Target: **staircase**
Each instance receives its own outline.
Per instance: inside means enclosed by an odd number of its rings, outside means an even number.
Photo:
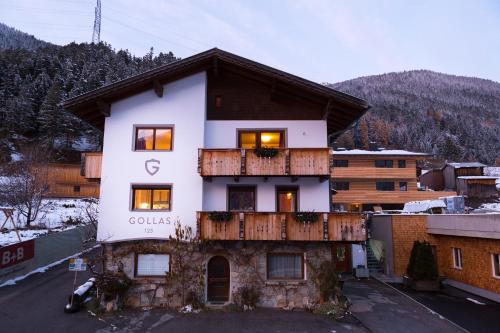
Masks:
[[[369,242],[368,241],[366,249],[367,255],[367,263],[370,273],[384,273],[384,270],[382,266],[376,258],[371,247]]]

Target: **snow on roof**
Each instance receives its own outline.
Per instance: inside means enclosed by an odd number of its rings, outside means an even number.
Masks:
[[[484,170],[484,175],[487,176],[495,176],[500,177],[500,167],[485,167]]]
[[[386,149],[376,151],[356,149],[352,149],[354,150],[334,150],[333,155],[387,155],[391,155],[412,156],[427,156],[430,154],[400,150],[384,150]]]
[[[431,170],[426,169],[422,169],[421,171],[421,175],[423,175],[429,172]]]
[[[454,168],[464,168],[479,167],[483,167],[487,166],[483,164],[478,162],[463,162],[459,163],[448,163],[446,164]]]
[[[489,176],[460,176],[456,178],[460,179],[496,179],[499,177]]]
[[[421,201],[413,201],[406,203],[405,204],[403,210],[404,213],[414,213],[425,212],[432,208],[445,208],[447,207],[443,200],[425,200]]]

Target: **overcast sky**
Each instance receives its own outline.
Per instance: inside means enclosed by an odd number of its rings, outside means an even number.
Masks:
[[[428,69],[446,73],[487,78],[500,82],[500,0],[443,0],[395,1],[275,0],[218,1],[212,0],[102,0],[102,15],[101,38],[116,49],[127,49],[136,55],[144,55],[152,45],[156,53],[170,50],[177,56],[186,57],[214,46],[318,82],[337,82],[361,76],[413,69]],[[0,21],[44,40],[61,45],[72,41],[89,42],[92,36],[95,0],[0,0]]]

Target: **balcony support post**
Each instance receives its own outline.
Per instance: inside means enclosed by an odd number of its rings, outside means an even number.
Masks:
[[[245,213],[239,213],[239,236],[240,240],[243,240],[245,235],[244,215],[244,214]]]
[[[329,239],[328,230],[328,213],[324,213],[323,216],[323,240],[327,241]]]
[[[197,219],[197,238],[201,240],[201,216],[200,212],[198,212],[196,213]]]
[[[241,175],[245,175],[246,173],[246,151],[245,149],[241,149],[241,160],[240,173]]]
[[[202,149],[198,149],[198,172],[201,176],[202,174],[202,163],[203,151]]]
[[[285,149],[285,175],[289,175],[290,173],[290,151],[289,149]]]
[[[287,238],[286,230],[287,218],[287,214],[281,214],[281,238],[282,240],[286,240]]]

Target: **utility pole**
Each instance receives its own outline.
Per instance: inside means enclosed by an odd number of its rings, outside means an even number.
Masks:
[[[101,19],[101,0],[97,0],[96,6],[95,9],[95,15],[93,31],[92,38],[92,43],[96,43],[96,44],[100,42]]]

